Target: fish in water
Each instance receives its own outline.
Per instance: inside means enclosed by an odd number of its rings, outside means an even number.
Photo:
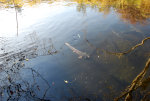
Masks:
[[[90,57],[87,53],[80,51],[72,46],[68,43],[65,43],[65,45],[69,47],[73,52],[79,55],[79,57],[77,58],[82,59],[83,57],[86,58],[90,58]]]

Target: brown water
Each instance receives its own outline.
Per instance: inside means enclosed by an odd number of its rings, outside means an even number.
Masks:
[[[150,36],[150,0],[81,0],[53,0],[55,1],[48,0],[44,1],[36,0],[31,1],[13,0],[8,1],[0,0],[0,41],[1,39],[0,48],[0,95],[1,93],[0,100],[3,101],[78,101],[111,101],[121,93],[132,81],[140,72],[144,67],[147,60],[150,56],[150,52],[149,39],[140,47],[125,55],[121,56],[111,54],[105,51],[114,52],[124,52],[139,43],[145,38]],[[73,47],[81,52],[79,55],[72,51],[65,43],[69,43]],[[83,52],[84,52],[91,57],[78,58]],[[138,101],[142,95],[138,95],[135,99]]]

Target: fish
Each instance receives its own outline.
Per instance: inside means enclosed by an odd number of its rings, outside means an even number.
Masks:
[[[116,35],[117,37],[121,37],[120,34],[112,30],[112,33]]]
[[[72,46],[68,43],[65,43],[65,45],[69,47],[73,52],[79,55],[79,57],[77,58],[82,59],[83,57],[86,58],[90,58],[90,55],[85,52],[80,51]]]

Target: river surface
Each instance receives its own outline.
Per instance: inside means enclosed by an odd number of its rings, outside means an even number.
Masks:
[[[113,101],[114,98],[119,96],[121,92],[125,89],[140,72],[143,68],[147,60],[150,56],[150,42],[148,39],[142,46],[137,48],[129,53],[124,55],[117,55],[112,53],[125,52],[141,42],[145,38],[150,36],[150,4],[149,0],[122,0],[122,2],[119,0],[59,0],[50,1],[52,0],[9,0],[11,1],[0,0],[0,101]],[[70,48],[66,43],[67,43],[74,48]],[[136,97],[137,101],[141,97]]]

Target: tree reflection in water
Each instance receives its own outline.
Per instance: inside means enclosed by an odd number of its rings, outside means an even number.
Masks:
[[[16,101],[25,99],[27,101],[32,101],[30,100],[37,101],[51,101],[45,97],[47,97],[47,93],[50,88],[50,86],[47,80],[45,80],[43,76],[37,71],[32,68],[28,67],[26,67],[24,62],[30,60],[28,59],[34,58],[38,56],[48,55],[52,55],[57,53],[57,51],[54,47],[52,42],[51,39],[47,39],[48,41],[52,43],[48,43],[49,45],[46,46],[44,42],[41,43],[41,41],[35,42],[37,39],[33,42],[33,34],[35,35],[35,32],[26,37],[31,37],[32,34],[32,39],[30,38],[32,41],[29,41],[32,43],[30,43],[26,44],[30,46],[28,49],[21,50],[19,48],[17,53],[10,52],[1,54],[1,62],[0,84],[0,93],[1,101],[6,99],[7,97],[7,101]],[[28,70],[28,74],[29,72],[31,75],[31,77],[30,77],[32,81],[28,81],[23,78],[20,72],[22,71],[20,70]],[[37,81],[39,79],[41,79],[45,84],[45,88],[47,89],[41,89]],[[42,91],[43,92],[41,97],[39,97],[37,93]],[[36,36],[34,36],[35,39]],[[31,46],[29,45],[30,44],[31,44]],[[5,51],[5,48],[4,49]]]
[[[87,9],[90,5],[91,7],[91,8],[95,9],[100,12],[102,12],[106,15],[110,13],[111,9],[112,9],[117,12],[120,16],[121,19],[126,21],[132,24],[135,24],[139,22],[139,23],[143,24],[147,24],[147,19],[150,18],[150,1],[148,0],[133,0],[135,1],[131,0],[73,0],[78,3],[77,10],[80,11],[86,12],[86,7]]]
[[[77,11],[83,11],[81,12],[86,13],[86,8],[91,7],[92,9],[96,9],[97,11],[102,12],[106,15],[109,14],[112,8],[119,14],[121,19],[131,23],[131,24],[135,24],[139,22],[143,24],[144,24],[148,23],[146,21],[149,17],[150,19],[150,1],[148,0],[71,0],[69,1],[77,2]],[[0,6],[6,8],[10,8],[14,7],[11,5],[15,5],[15,7],[19,12],[23,6],[27,6],[27,5],[31,6],[35,5],[39,3],[45,2],[46,1],[40,0],[25,0],[27,1],[19,0],[8,0],[10,1],[4,0],[0,0]],[[55,2],[59,2],[59,0],[47,0],[46,4],[47,3],[49,3],[50,4]]]

